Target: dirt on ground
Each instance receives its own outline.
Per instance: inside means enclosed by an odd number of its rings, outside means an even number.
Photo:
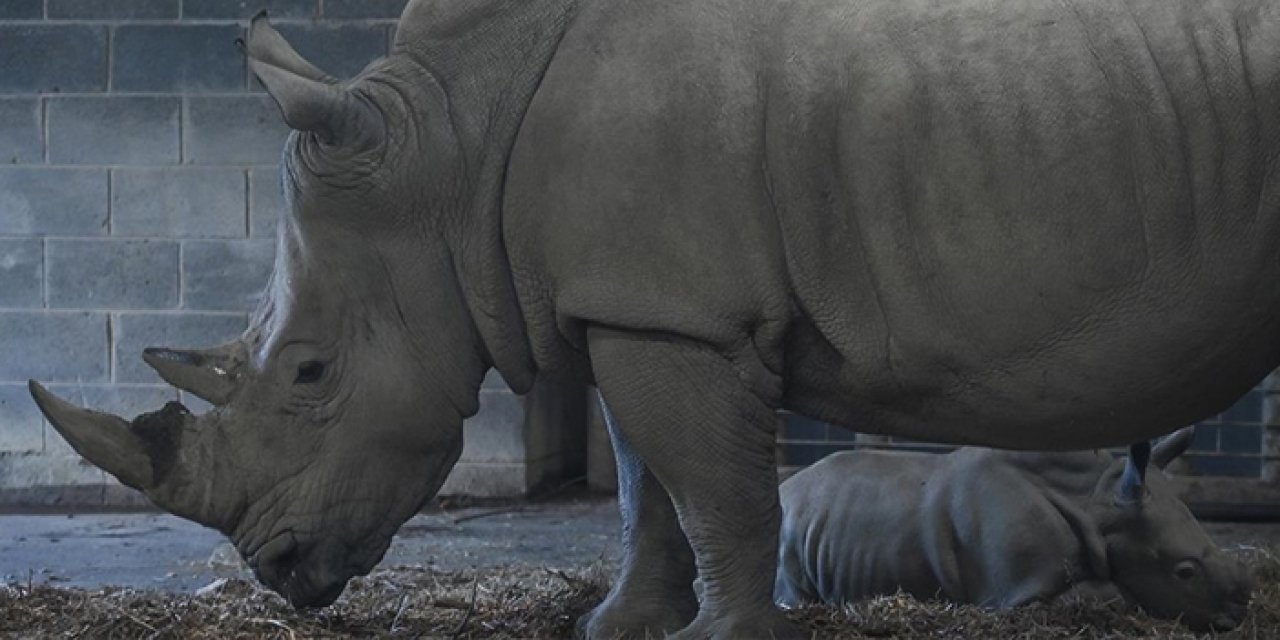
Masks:
[[[299,612],[289,607],[280,597],[244,579],[221,579],[191,595],[111,588],[86,590],[10,583],[0,588],[0,637],[123,638],[170,638],[179,639],[392,637],[431,638],[572,638],[575,621],[603,598],[608,588],[604,569],[598,565],[581,572],[566,572],[527,565],[460,571],[411,566],[382,570],[355,580],[335,605],[320,610]],[[1081,638],[1195,638],[1194,634],[1176,623],[1097,603],[1037,605],[1002,612],[917,600],[900,594],[848,607],[811,606],[788,614],[819,638],[1005,638],[1028,639]],[[1237,630],[1216,635],[1221,638],[1280,638],[1280,557],[1274,549],[1240,549],[1257,571],[1259,582],[1247,620]]]

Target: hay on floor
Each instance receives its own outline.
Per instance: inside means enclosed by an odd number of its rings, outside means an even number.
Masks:
[[[423,637],[432,638],[572,638],[575,620],[603,598],[608,580],[598,567],[573,573],[535,567],[511,567],[471,572],[442,572],[419,566],[381,570],[354,581],[336,605],[317,611],[295,612],[278,596],[246,580],[219,581],[197,596],[119,589],[85,590],[11,584],[0,587],[0,637],[240,639],[244,638]],[[1085,638],[1195,638],[1194,634],[1170,621],[1155,620],[1138,613],[1087,603],[1036,605],[1004,613],[934,602],[920,602],[902,594],[846,607],[811,606],[788,613],[820,638],[1000,638],[1023,639]],[[1280,638],[1280,559],[1273,551],[1244,551],[1258,573],[1259,585],[1247,621],[1238,629],[1219,638]]]

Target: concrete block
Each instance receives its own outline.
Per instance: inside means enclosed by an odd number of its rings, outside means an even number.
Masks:
[[[41,109],[39,98],[8,98],[0,99],[0,164],[22,164],[39,163],[43,162],[44,144]]]
[[[191,412],[198,415],[206,413],[214,407],[211,404],[200,398],[188,392],[180,391],[179,394],[180,402]]]
[[[121,20],[165,20],[179,18],[179,0],[48,0],[48,19]],[[14,0],[4,0],[9,3]]]
[[[0,5],[0,20],[37,20],[43,18],[43,0],[4,0]]]
[[[91,97],[68,97],[49,99],[47,105],[49,161],[53,163],[78,164],[176,164],[179,160],[179,113],[180,99],[175,97],[97,96]]]
[[[104,480],[103,471],[77,456],[54,456],[39,454],[0,453],[0,487],[7,489],[22,488],[34,495],[45,496],[37,502],[23,502],[29,505],[50,506],[66,502],[54,489],[66,487],[100,486]],[[15,504],[13,500],[5,499],[6,504]],[[101,493],[99,488],[96,493],[100,497]],[[79,498],[85,497],[81,491]]]
[[[482,389],[505,390],[509,390],[509,388],[499,372],[495,369],[490,369],[486,374],[482,384]]]
[[[104,474],[105,486],[102,487],[102,505],[119,509],[137,510],[156,509],[159,508],[139,491],[123,485],[116,479],[108,474]]]
[[[278,30],[302,56],[321,69],[336,77],[347,78],[355,76],[370,62],[386,55],[388,50],[386,25],[351,24],[296,23],[279,25]]]
[[[113,171],[111,226],[111,235],[124,236],[199,237],[243,237],[246,233],[246,182],[243,170],[228,168],[173,167],[148,169],[122,169]]]
[[[559,457],[563,465],[568,465],[575,476],[584,475],[587,471],[586,445],[587,437],[587,404],[588,396],[594,404],[596,396],[593,391],[589,396],[585,387],[565,377],[544,375],[539,377],[532,391],[523,397],[525,450],[526,460],[536,460],[554,456]]]
[[[185,163],[202,164],[246,164],[277,165],[289,130],[284,123],[279,110],[268,95],[248,95],[244,96],[190,97],[187,102],[185,128]]]
[[[278,221],[286,209],[282,191],[280,169],[274,166],[270,168],[258,168],[249,170],[249,208],[249,232],[251,237],[276,237]]]
[[[0,167],[0,233],[12,235],[106,235],[108,226],[108,175],[106,170],[39,167]]]
[[[211,347],[239,337],[246,325],[245,314],[179,313],[150,314],[146,313],[120,313],[114,319],[115,382],[161,384],[161,380],[142,360],[142,351],[148,347],[191,348]]]
[[[190,241],[183,244],[182,268],[184,287],[182,304],[185,309],[227,311],[251,311],[256,307],[268,282],[273,264],[275,252],[275,240],[237,240],[233,241]]]
[[[537,493],[540,489],[560,484],[570,479],[576,480],[581,478],[581,474],[567,472],[566,457],[559,455],[555,455],[529,461],[526,465],[526,481],[529,493]]]
[[[106,309],[159,309],[176,307],[178,303],[178,244],[170,241],[136,240],[107,240],[49,239],[46,243],[46,280],[48,305],[52,308]]]
[[[106,88],[107,72],[107,30],[105,26],[87,25],[18,23],[14,24],[0,24],[0,69],[5,70],[0,76],[0,92],[42,92],[99,91]]]
[[[524,462],[527,458],[524,423],[524,408],[520,397],[508,391],[482,390],[480,394],[480,411],[464,423],[464,445],[460,460],[471,462]]]
[[[0,306],[11,308],[38,308],[43,306],[43,300],[41,283],[43,268],[43,244],[39,238],[16,238],[14,239],[0,239]]]
[[[439,492],[443,496],[456,496],[461,495],[479,497],[517,497],[526,495],[530,489],[527,464],[521,463],[481,463],[460,461],[450,473]]]
[[[408,0],[322,0],[322,13],[325,18],[368,18],[372,19],[383,18],[392,19],[399,18]]]
[[[265,7],[272,18],[309,18],[317,16],[317,0],[185,0],[183,10],[183,19],[248,19]]]
[[[117,28],[113,37],[111,88],[116,91],[165,92],[235,91],[244,88],[245,59],[233,42],[244,34],[240,25],[125,25]]]
[[[0,452],[15,453],[29,453],[43,451],[43,421],[42,416],[31,397],[25,384],[0,384]]]
[[[22,383],[32,378],[45,382],[106,381],[109,375],[107,314],[91,312],[39,311],[0,311],[0,381]]]

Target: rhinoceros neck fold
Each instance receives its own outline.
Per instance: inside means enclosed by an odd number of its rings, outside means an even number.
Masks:
[[[448,108],[466,172],[461,181],[465,185],[461,209],[444,229],[445,239],[451,247],[467,304],[491,361],[513,389],[522,393],[532,386],[535,367],[502,238],[502,195],[507,163],[526,110],[574,14],[578,0],[490,0],[485,2],[411,3],[404,13],[391,57],[399,56],[428,70],[447,95]]]

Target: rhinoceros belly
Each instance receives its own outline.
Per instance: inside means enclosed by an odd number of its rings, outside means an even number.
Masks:
[[[1218,412],[1280,362],[1280,224],[1275,171],[1280,100],[1273,77],[1280,57],[1280,11],[1261,0],[1064,3],[1045,0],[1006,5],[916,2],[817,3],[798,10],[793,24],[832,35],[811,50],[778,63],[774,70],[787,89],[777,91],[769,108],[809,114],[777,126],[769,152],[791,279],[804,314],[791,348],[789,404],[801,411],[860,429],[934,440],[1017,448],[1081,448],[1119,444],[1160,433]]]

